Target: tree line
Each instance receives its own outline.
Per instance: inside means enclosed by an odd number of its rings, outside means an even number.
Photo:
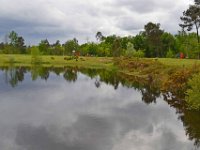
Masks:
[[[88,42],[83,44],[79,44],[78,40],[75,38],[67,41],[62,45],[58,39],[55,43],[50,44],[48,39],[41,40],[39,44],[35,46],[26,46],[23,37],[18,35],[15,31],[10,32],[8,38],[9,38],[9,42],[0,43],[0,53],[7,54],[25,54],[38,53],[42,55],[73,55],[75,51],[80,55],[85,56],[89,56],[108,57],[112,56],[116,57],[120,56],[135,57],[169,57],[171,58],[176,57],[180,57],[180,53],[184,54],[185,57],[190,58],[200,58],[200,41],[199,37],[200,17],[200,0],[194,0],[194,4],[189,6],[189,8],[183,12],[183,16],[179,17],[183,23],[178,25],[182,28],[176,35],[166,32],[162,30],[159,23],[150,22],[145,25],[143,30],[135,36],[130,36],[122,37],[115,35],[104,36],[100,31],[95,34],[97,42]],[[197,31],[195,32],[189,32],[191,31]]]

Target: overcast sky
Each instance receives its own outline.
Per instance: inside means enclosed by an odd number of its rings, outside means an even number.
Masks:
[[[58,38],[62,43],[75,37],[79,40],[80,43],[95,40],[95,35],[97,31],[101,31],[105,35],[109,35],[114,34],[122,36],[131,35],[135,35],[141,31],[146,23],[150,21],[157,23],[161,23],[161,28],[168,32],[175,34],[180,29],[178,25],[180,22],[180,17],[182,13],[194,0],[0,0],[0,41],[5,41],[5,35],[13,30],[25,38],[27,44],[34,44],[39,43],[41,39],[47,39],[51,42],[55,42]]]

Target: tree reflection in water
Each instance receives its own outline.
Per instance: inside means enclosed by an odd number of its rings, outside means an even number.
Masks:
[[[187,110],[183,100],[179,99],[176,97],[169,97],[169,95],[161,93],[158,87],[154,83],[150,82],[145,84],[140,82],[142,81],[136,78],[131,80],[127,77],[125,77],[115,71],[108,71],[101,69],[86,69],[65,67],[61,68],[53,67],[44,67],[40,65],[36,64],[28,68],[22,67],[16,67],[12,66],[8,67],[0,67],[5,76],[5,82],[15,88],[19,83],[23,81],[25,74],[30,72],[33,82],[39,78],[47,80],[52,72],[58,76],[63,75],[63,78],[68,82],[75,82],[78,77],[78,73],[84,74],[88,76],[92,79],[94,79],[94,84],[97,88],[101,87],[102,82],[113,86],[114,89],[117,90],[120,84],[123,86],[130,88],[133,88],[141,92],[142,96],[142,101],[147,104],[156,103],[157,98],[163,95],[164,99],[171,107],[175,108],[177,113],[185,128],[186,135],[188,136],[190,140],[194,140],[195,146],[200,147],[200,112]]]
[[[3,67],[5,68],[0,68],[5,71],[5,81],[6,83],[11,85],[13,87],[17,86],[20,81],[21,83],[24,79],[24,74],[26,73],[26,69],[23,67],[16,68],[14,67]]]
[[[200,111],[198,111],[188,110],[185,103],[182,99],[175,97],[169,97],[168,95],[164,94],[164,99],[171,107],[175,108],[177,113],[179,117],[177,118],[181,120],[185,129],[186,134],[189,138],[190,140],[194,140],[194,145],[199,148],[200,146]]]
[[[67,68],[69,69],[65,69],[64,72],[63,76],[66,81],[71,82],[75,82],[77,79],[77,69],[71,68]]]
[[[41,79],[47,80],[49,77],[49,69],[41,66],[42,65],[36,64],[32,66],[31,67],[30,69],[33,82],[35,79],[36,81],[39,76]]]

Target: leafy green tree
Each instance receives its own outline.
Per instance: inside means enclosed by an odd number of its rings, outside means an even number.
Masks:
[[[147,40],[148,48],[149,51],[147,55],[151,57],[153,56],[154,57],[158,57],[162,56],[162,46],[161,37],[163,33],[163,30],[160,29],[160,25],[159,23],[157,24],[150,22],[144,26],[145,32],[144,30],[144,34]]]
[[[134,37],[133,45],[134,43],[134,48],[137,50],[142,50],[140,49],[144,50],[146,47],[146,40],[143,34],[141,33],[137,35]]]
[[[79,46],[78,41],[75,37],[73,40],[67,40],[69,41],[65,42],[64,47],[64,54],[71,55],[72,55],[72,53],[74,50],[77,51],[79,50]]]
[[[185,45],[186,46],[185,51],[187,55],[191,58],[195,58],[195,59],[199,58],[200,49],[199,44],[197,41],[196,34],[194,33],[190,33],[185,36],[186,40]]]
[[[22,36],[18,36],[18,35],[15,31],[11,31],[8,37],[9,37],[10,41],[10,44],[8,44],[12,47],[11,48],[8,52],[6,49],[6,53],[19,53],[24,54],[26,51],[26,47],[24,42],[24,38]]]
[[[133,44],[130,42],[128,42],[126,51],[125,52],[125,56],[129,57],[133,57],[135,52],[137,51],[135,50]]]
[[[145,55],[145,53],[141,50],[139,50],[135,52],[133,56],[139,58],[143,58]]]
[[[121,43],[120,42],[120,38],[116,38],[114,42],[113,41],[112,50],[112,54],[114,57],[118,57],[121,56],[122,52]]]
[[[61,45],[59,40],[57,40],[56,43],[52,44],[51,49],[51,54],[54,55],[63,55],[64,51],[63,47],[61,46],[63,45]]]
[[[5,45],[2,41],[0,44],[0,54],[3,53],[3,48],[4,50]]]
[[[162,45],[162,56],[165,56],[168,51],[170,50],[176,52],[175,49],[176,51],[176,41],[173,35],[169,33],[165,32],[166,33],[163,33],[161,37]]]
[[[98,49],[98,45],[92,42],[92,43],[89,44],[88,51],[89,55],[94,56],[98,55],[97,54]]]
[[[42,39],[40,43],[39,44],[39,50],[42,54],[47,55],[51,54],[50,53],[50,45],[47,39],[43,40]]]
[[[84,43],[86,44],[82,44],[80,47],[80,52],[82,56],[86,56],[89,55],[89,50],[88,52],[89,47],[89,43]]]
[[[184,52],[182,51],[186,52],[187,56],[188,56],[189,41],[187,40],[189,40],[188,37],[187,33],[184,31],[179,31],[177,35],[175,35],[176,45],[177,51],[176,55],[178,52]]]
[[[80,47],[80,51],[81,55],[85,56],[87,55],[98,56],[102,57],[103,56],[110,56],[110,51],[111,47],[108,43],[107,45],[105,42],[98,43],[100,44],[95,43],[91,42],[93,43],[86,43],[81,45]]]
[[[114,41],[118,38],[117,37],[116,35],[111,35],[106,37],[105,38],[105,43],[109,45],[113,45]]]
[[[21,37],[18,37],[17,41],[17,45],[15,46],[19,49],[19,53],[23,54],[26,53],[26,47],[24,42],[24,38],[20,36]]]
[[[184,33],[180,33],[174,37],[176,37],[176,46],[179,51],[179,52],[183,52],[188,58],[196,58],[194,59],[198,58],[198,54],[200,51],[198,50],[200,50],[198,46],[200,44],[196,44],[199,42],[197,42],[196,33],[191,33],[187,34],[187,33],[182,34]]]
[[[16,47],[18,42],[18,35],[15,31],[11,31],[9,35],[10,43],[12,46]]]
[[[14,47],[9,44],[5,44],[3,49],[3,53],[6,54],[10,54],[14,52]]]
[[[107,48],[99,47],[98,50],[98,54],[96,54],[100,57],[110,56],[110,50]]]
[[[124,50],[128,49],[127,48],[127,44],[130,43],[134,43],[134,37],[130,36],[126,37],[117,37],[120,38],[121,48]]]
[[[134,51],[135,49],[134,50],[134,45],[130,42],[128,42],[127,46],[127,50]]]
[[[111,45],[104,43],[106,42],[101,42],[101,43],[96,46],[98,46],[97,55],[100,56],[110,56],[111,55],[110,48],[111,50]]]

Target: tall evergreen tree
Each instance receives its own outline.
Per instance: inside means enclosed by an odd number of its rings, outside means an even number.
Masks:
[[[178,24],[181,26],[179,27],[186,28],[187,28],[188,31],[191,31],[195,25],[197,39],[199,44],[200,42],[199,35],[200,19],[200,6],[196,4],[200,4],[199,0],[197,0],[199,1],[195,0],[195,5],[190,5],[188,9],[187,10],[183,12],[183,16],[179,18],[183,21],[183,24]]]

